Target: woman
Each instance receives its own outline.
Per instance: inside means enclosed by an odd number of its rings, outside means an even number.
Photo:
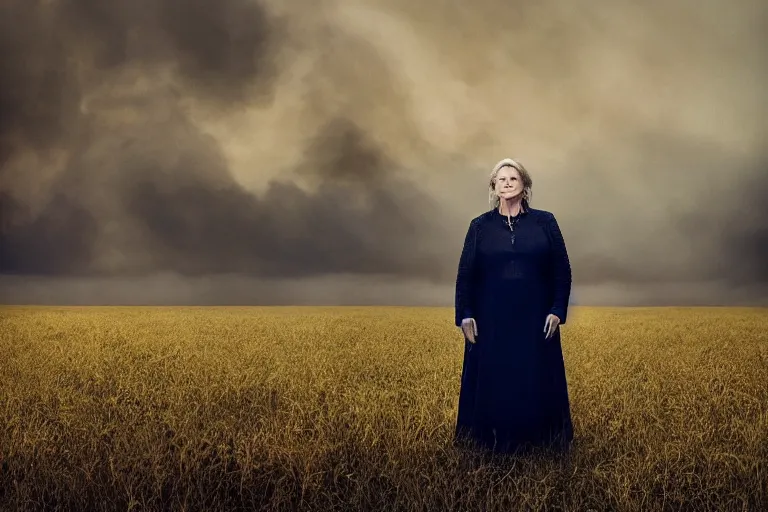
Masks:
[[[551,444],[564,450],[570,445],[573,435],[559,326],[566,322],[571,285],[571,269],[563,237],[553,213],[530,208],[532,180],[525,168],[513,159],[504,159],[495,166],[490,176],[489,191],[491,210],[473,219],[470,223],[461,254],[456,284],[456,325],[461,327],[465,340],[464,357],[455,440],[471,439],[495,452],[510,453],[536,445]]]

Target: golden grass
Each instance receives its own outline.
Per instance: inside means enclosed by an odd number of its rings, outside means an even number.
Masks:
[[[463,343],[449,308],[275,308],[5,307],[0,313],[0,508],[98,510],[470,510],[768,510],[768,309],[705,308],[574,308],[562,332],[576,440],[571,455],[561,459],[541,453],[504,459],[459,451],[451,446],[458,397]]]

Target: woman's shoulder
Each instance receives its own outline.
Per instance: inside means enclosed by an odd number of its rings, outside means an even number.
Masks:
[[[537,224],[551,231],[552,229],[557,227],[558,222],[554,213],[550,211],[546,210],[538,209],[529,209],[533,216]]]
[[[488,211],[484,212],[476,216],[470,220],[470,224],[476,224],[484,221],[492,217],[493,213],[493,209]]]
[[[540,220],[548,220],[554,218],[554,214],[548,210],[529,208],[528,213],[533,217]]]

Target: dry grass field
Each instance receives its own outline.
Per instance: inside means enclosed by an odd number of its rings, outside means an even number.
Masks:
[[[756,308],[574,308],[562,332],[576,440],[570,456],[561,459],[542,453],[504,458],[459,451],[451,445],[459,390],[463,343],[450,308],[3,307],[0,313],[0,510],[504,510],[724,510],[768,511],[768,310]]]

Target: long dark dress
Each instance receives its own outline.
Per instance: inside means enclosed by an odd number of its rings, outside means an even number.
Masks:
[[[559,327],[551,338],[545,339],[544,326],[547,315],[553,312],[565,325],[571,288],[571,269],[563,237],[553,214],[547,211],[528,208],[518,215],[513,244],[506,216],[493,209],[473,219],[470,223],[461,254],[456,284],[456,325],[460,326],[463,318],[475,318],[478,331],[475,345],[465,339],[465,343],[455,442],[470,439],[495,452],[509,453],[535,446],[547,445],[566,450],[573,438],[569,401]]]

